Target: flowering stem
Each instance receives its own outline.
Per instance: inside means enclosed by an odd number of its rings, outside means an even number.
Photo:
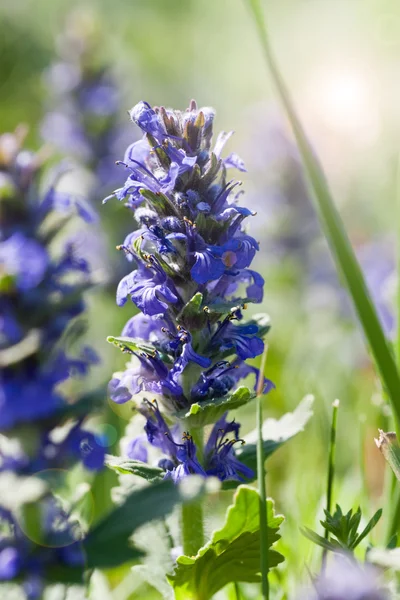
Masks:
[[[328,465],[327,490],[326,499],[326,509],[330,514],[332,505],[333,485],[335,466],[336,442],[337,418],[339,404],[339,400],[335,400],[332,405],[332,417],[330,437],[330,443]],[[322,568],[325,568],[326,556],[326,551],[324,548],[322,556]],[[325,529],[325,539],[329,540],[329,533],[327,529]]]
[[[266,476],[264,464],[265,463],[264,454],[262,428],[263,424],[262,405],[262,397],[264,378],[264,374],[267,356],[268,346],[265,345],[261,363],[259,379],[257,385],[256,409],[257,413],[257,430],[258,434],[257,445],[257,466],[260,508],[260,553],[261,565],[262,587],[262,599],[269,600],[269,581],[268,576],[269,572],[268,555],[268,517],[266,508],[267,504],[266,485]]]
[[[185,555],[190,556],[196,555],[198,551],[204,544],[204,520],[202,499],[187,503],[182,505],[181,520],[182,534],[183,550]],[[199,458],[202,459],[204,441],[202,428],[190,431],[196,446]]]

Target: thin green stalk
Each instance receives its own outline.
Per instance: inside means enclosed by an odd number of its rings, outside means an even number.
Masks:
[[[235,598],[237,600],[241,600],[241,595],[239,586],[238,582],[234,582],[234,586]]]
[[[396,357],[398,369],[400,369],[400,153],[397,160],[396,170],[395,193],[395,213],[397,218],[396,221],[396,259],[397,281],[397,328],[396,351]]]
[[[184,554],[188,556],[195,556],[200,548],[204,545],[204,519],[202,498],[189,503],[182,505],[181,514],[182,541]],[[204,438],[203,429],[192,430],[192,436],[200,458],[203,454]]]
[[[339,400],[335,400],[332,405],[332,418],[330,436],[330,442],[328,464],[327,489],[326,496],[326,509],[330,514],[332,506],[333,486],[335,467],[336,445],[337,418],[339,405]],[[322,568],[325,568],[326,558],[326,551],[324,548],[322,556]],[[325,539],[329,540],[329,532],[325,528]]]
[[[266,344],[264,350],[262,357],[259,378],[257,384],[256,410],[257,412],[257,430],[258,434],[257,445],[257,465],[260,511],[260,552],[261,566],[262,588],[262,599],[269,600],[269,581],[268,577],[269,573],[268,554],[268,517],[266,508],[267,504],[265,464],[262,429],[263,424],[262,405],[262,401],[264,378],[268,347]]]
[[[395,350],[398,369],[400,369],[400,156],[399,154],[396,167],[395,192],[396,235],[396,261],[397,283],[397,334]],[[394,535],[398,532],[398,525],[400,521],[400,487],[391,470],[386,475],[385,490],[385,503],[389,508],[389,515],[386,538],[386,543],[389,543]],[[388,429],[392,428],[389,425]]]

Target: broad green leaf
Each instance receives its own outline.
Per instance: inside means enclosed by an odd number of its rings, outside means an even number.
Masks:
[[[267,65],[281,101],[292,127],[299,149],[309,183],[312,190],[322,228],[328,242],[338,270],[343,274],[343,278],[353,302],[365,335],[370,347],[381,377],[382,382],[389,396],[398,422],[400,422],[400,376],[391,350],[387,341],[358,262],[339,213],[336,207],[322,168],[308,140],[301,123],[296,113],[292,100],[275,61],[270,45],[260,0],[247,0],[256,22]]]
[[[215,423],[226,411],[236,409],[246,404],[251,400],[255,398],[255,393],[244,386],[240,386],[234,393],[224,397],[209,400],[192,404],[189,411],[180,411],[176,416],[186,420],[187,428],[194,428],[203,427],[209,424]]]
[[[311,395],[306,395],[293,412],[284,414],[280,419],[269,418],[265,420],[263,425],[264,455],[266,459],[272,454],[284,443],[302,431],[312,415],[312,405],[315,398]],[[240,447],[236,451],[236,455],[238,459],[252,469],[256,475],[257,469],[256,446],[257,433],[255,429],[245,437],[246,444]]]
[[[177,560],[177,566],[173,574],[167,577],[174,590],[176,600],[208,600],[226,585],[231,582],[260,582],[260,549],[259,516],[260,502],[258,492],[253,488],[244,485],[239,487],[234,496],[234,504],[228,508],[225,523],[221,529],[214,532],[209,543],[200,549],[196,557],[180,556]],[[267,502],[269,554],[268,554],[269,568],[272,568],[284,560],[283,556],[270,547],[279,539],[278,530],[284,516],[275,515],[273,501],[269,498]]]
[[[151,523],[141,528],[139,532],[135,534],[134,539],[136,545],[145,552],[145,557],[141,560],[141,564],[133,566],[131,570],[132,576],[135,581],[140,581],[145,582],[152,587],[158,590],[164,600],[171,600],[174,594],[166,578],[166,573],[170,573],[174,566],[174,561],[171,555],[171,547],[175,544],[171,538],[171,533],[165,520],[161,520],[156,523]]]
[[[123,351],[139,352],[154,353],[155,349],[153,345],[149,343],[144,342],[143,340],[134,338],[126,337],[120,337],[108,336],[106,341],[114,345]]]
[[[386,433],[379,429],[379,440],[375,439],[375,441],[377,446],[392,469],[397,479],[400,481],[400,447],[397,438],[396,434],[393,432],[388,432]]]
[[[130,544],[129,539],[135,530],[143,524],[168,514],[181,499],[179,488],[171,481],[163,481],[140,489],[131,493],[120,506],[116,508],[95,526],[89,533],[83,544],[87,559],[88,568],[110,568],[141,557],[142,553]]]
[[[55,583],[62,583],[69,586],[72,584],[84,584],[84,567],[80,567],[69,565],[61,565],[54,566],[46,570],[46,580],[48,584]]]
[[[163,479],[165,472],[161,468],[150,465],[141,461],[129,459],[108,455],[106,455],[105,463],[107,467],[121,474],[132,474],[140,477],[150,482],[152,482]]]

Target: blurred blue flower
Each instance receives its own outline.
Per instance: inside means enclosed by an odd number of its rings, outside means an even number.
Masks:
[[[103,467],[105,455],[94,434],[85,430],[80,411],[75,414],[74,406],[59,386],[69,378],[87,376],[90,366],[98,361],[96,353],[90,348],[82,347],[78,355],[70,355],[67,342],[73,335],[72,324],[85,308],[83,292],[93,284],[88,261],[81,255],[63,226],[73,217],[91,222],[93,214],[82,200],[58,191],[52,182],[46,192],[39,191],[40,162],[37,156],[22,149],[23,133],[19,128],[16,133],[0,135],[0,313],[0,478],[16,476],[15,483],[27,476],[33,481],[38,472],[61,472],[80,462],[87,470],[96,471]],[[78,523],[72,521],[67,509],[61,507],[46,488],[36,503],[40,543],[31,539],[21,524],[24,510],[16,517],[13,507],[6,507],[4,497],[0,498],[0,579],[6,581],[18,578],[28,599],[41,598],[48,568],[77,567],[82,571],[83,557],[77,537]],[[22,494],[17,501],[22,505],[27,501]],[[58,170],[54,181],[61,175]]]
[[[381,585],[378,578],[379,574],[378,570],[371,565],[361,565],[355,561],[350,557],[337,557],[332,565],[315,580],[314,585],[314,589],[306,595],[307,600],[388,600],[388,597]]]

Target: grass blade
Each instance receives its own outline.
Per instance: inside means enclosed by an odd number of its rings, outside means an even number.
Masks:
[[[328,241],[338,269],[342,272],[344,280],[353,302],[365,335],[370,347],[384,386],[390,399],[397,422],[400,423],[400,378],[395,361],[378,318],[376,310],[369,293],[361,270],[340,217],[333,200],[323,171],[314,153],[298,118],[285,84],[281,76],[270,47],[261,4],[261,0],[246,0],[250,7],[253,14],[268,67],[296,139],[307,177],[315,199],[322,228],[325,236]]]
[[[257,430],[258,434],[257,443],[257,466],[259,494],[260,512],[260,554],[261,566],[262,596],[263,600],[269,600],[269,559],[268,554],[269,550],[268,533],[268,517],[265,508],[267,500],[266,485],[265,461],[262,430],[263,426],[262,403],[262,399],[264,383],[264,377],[268,347],[265,343],[264,351],[262,356],[259,377],[257,384],[256,410],[257,414]]]
[[[339,400],[335,400],[332,405],[332,414],[331,431],[329,452],[328,467],[327,487],[326,512],[331,513],[333,489],[333,485],[335,466],[336,444],[337,417],[339,405]],[[322,568],[325,568],[326,556],[326,549],[324,549],[322,557]],[[327,528],[325,530],[325,539],[329,542],[329,532]]]

